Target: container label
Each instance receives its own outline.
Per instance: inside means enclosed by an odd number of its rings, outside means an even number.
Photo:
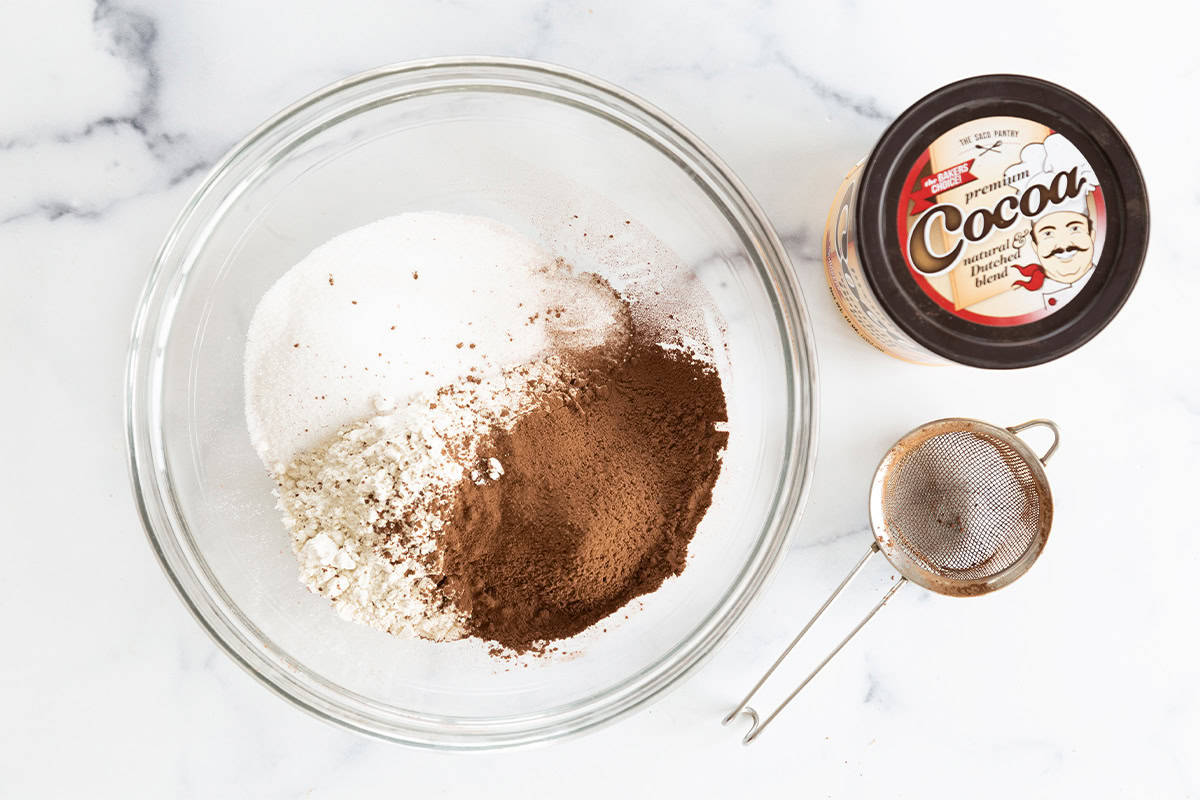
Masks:
[[[996,116],[972,120],[942,134],[920,154],[908,173],[897,211],[898,238],[913,278],[934,302],[959,317],[984,325],[1009,326],[1029,323],[1048,316],[1069,304],[1091,277],[1103,246],[1106,223],[1103,193],[1093,168],[1070,140],[1042,124],[1018,117]]]

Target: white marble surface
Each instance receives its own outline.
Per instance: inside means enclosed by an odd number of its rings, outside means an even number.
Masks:
[[[0,669],[0,797],[160,797],[526,796],[1019,796],[1200,797],[1200,699],[1196,580],[1200,555],[1194,500],[1200,480],[1200,379],[1193,324],[1200,304],[1200,164],[1197,55],[1193,26],[1165,5],[1094,3],[1055,10],[1040,1],[914,6],[902,17],[891,3],[687,2],[271,2],[247,4],[134,0],[8,0],[0,29],[0,215],[0,396],[6,457],[1,468],[4,645]],[[822,367],[821,453],[811,499],[780,574],[721,652],[666,699],[604,731],[551,748],[471,757],[435,755],[368,740],[310,718],[264,690],[220,652],[178,602],[147,547],[128,490],[121,423],[123,360],[133,306],[159,241],[208,166],[245,132],[289,101],[329,81],[380,63],[461,52],[512,55],[562,63],[615,81],[665,108],[711,144],[755,192],[785,239],[808,296]],[[1051,365],[1010,374],[913,368],[887,359],[858,340],[830,303],[816,257],[823,218],[840,177],[905,105],[949,79],[990,71],[1023,71],[1060,81],[1091,99],[1117,122],[1141,159],[1151,194],[1155,230],[1143,280],[1119,319],[1088,347]],[[1063,426],[1064,442],[1050,469],[1059,509],[1049,549],[1027,578],[994,596],[960,602],[906,589],[760,743],[745,749],[718,718],[867,544],[864,486],[877,457],[896,436],[920,421],[959,413],[1005,423],[1047,415]]]

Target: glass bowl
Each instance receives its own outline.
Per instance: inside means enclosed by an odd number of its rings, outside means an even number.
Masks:
[[[465,750],[521,745],[584,731],[642,707],[687,676],[726,636],[776,564],[806,495],[815,455],[816,382],[812,340],[800,292],[779,239],[747,190],[702,142],[663,112],[613,86],[558,67],[524,61],[458,58],[407,63],[353,76],[301,100],[254,131],[218,164],[189,201],[162,246],[137,310],[128,364],[126,418],[133,488],[151,545],[185,604],[224,650],[270,689],[319,717],[380,738],[422,746]],[[716,306],[709,323],[726,340],[720,366],[730,411],[730,442],[710,510],[691,545],[688,568],[661,588],[566,644],[567,655],[505,664],[466,644],[407,641],[345,621],[299,583],[296,562],[272,497],[273,484],[251,446],[243,415],[242,355],[248,324],[259,297],[294,263],[335,234],[389,215],[430,209],[495,217],[529,235],[579,267],[616,278],[631,257],[663,260],[706,289]],[[627,220],[641,231],[641,250],[614,249],[605,232]]]

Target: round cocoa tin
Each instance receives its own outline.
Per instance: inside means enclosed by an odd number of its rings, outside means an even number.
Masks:
[[[1114,125],[1085,99],[1055,84],[1023,75],[993,75],[970,78],[938,89],[909,108],[885,132],[868,157],[851,171],[837,193],[824,233],[824,258],[831,292],[847,319],[868,342],[899,359],[928,364],[955,362],[983,368],[1017,368],[1051,361],[1085,344],[1113,319],[1132,291],[1142,267],[1149,236],[1148,204],[1142,175],[1131,150]]]

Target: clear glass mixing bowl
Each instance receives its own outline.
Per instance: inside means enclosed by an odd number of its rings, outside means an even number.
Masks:
[[[669,116],[616,87],[555,66],[495,59],[441,59],[383,68],[344,80],[294,104],[251,134],[218,164],[189,202],[164,242],[137,310],[127,374],[127,427],[133,487],[150,541],[185,604],[227,653],[272,690],[313,714],[367,734],[416,745],[468,750],[526,744],[583,731],[631,712],[682,680],[725,637],[776,564],[805,497],[815,456],[816,394],[813,346],[801,295],[781,243],[750,194],[706,146]],[[299,583],[289,539],[274,508],[273,484],[251,447],[243,417],[242,353],[249,320],[260,296],[289,266],[338,233],[392,214],[432,209],[494,217],[528,234],[579,267],[615,277],[632,256],[674,263],[685,282],[699,281],[716,303],[710,322],[726,341],[723,377],[729,405],[731,438],[713,504],[694,540],[685,572],[607,624],[606,634],[586,633],[568,643],[573,655],[508,668],[465,644],[406,641],[344,621]],[[613,249],[604,233],[628,220],[645,233],[643,252]]]

